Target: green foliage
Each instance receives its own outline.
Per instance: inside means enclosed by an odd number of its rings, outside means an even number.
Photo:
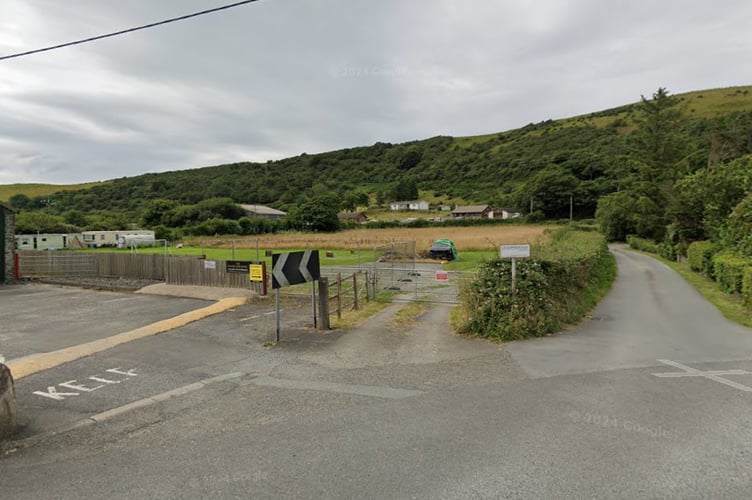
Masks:
[[[709,168],[699,170],[679,180],[675,185],[676,196],[672,199],[667,212],[675,222],[680,240],[687,241],[706,239],[718,240],[721,236],[720,232],[734,208],[752,188],[752,155],[747,155],[725,164],[716,164]]]
[[[63,217],[49,214],[45,212],[19,212],[16,216],[15,221],[16,229],[15,227],[16,234],[53,233],[63,233],[68,232],[73,228],[64,222]]]
[[[288,218],[288,223],[291,228],[306,231],[316,231],[327,232],[336,231],[340,226],[340,222],[337,216],[340,208],[339,201],[336,194],[331,193],[313,196],[307,199],[291,212]]]
[[[552,234],[550,243],[535,247],[534,258],[518,260],[516,290],[512,290],[511,275],[511,263],[507,260],[494,259],[482,266],[476,279],[460,293],[465,321],[459,328],[462,332],[499,340],[513,340],[555,332],[567,325],[577,322],[597,301],[608,288],[615,277],[615,261],[609,252],[603,237],[594,232],[578,232],[565,227]]]
[[[368,207],[369,203],[369,196],[365,191],[359,190],[351,190],[343,194],[341,208],[346,211],[353,212],[359,207]]]
[[[416,200],[418,197],[418,186],[416,178],[413,176],[409,176],[396,182],[395,186],[394,186],[390,197],[395,201],[407,201]]]
[[[661,253],[660,245],[655,243],[654,241],[632,235],[628,235],[626,239],[630,247],[637,250],[650,253],[659,254]]]
[[[747,307],[752,308],[752,266],[744,269],[743,273],[742,286],[742,303]]]
[[[743,276],[745,268],[752,266],[752,260],[736,254],[728,252],[722,252],[713,256],[713,274],[721,290],[727,293],[742,293]]]
[[[601,231],[606,237],[608,241],[625,241],[628,235],[633,234],[643,238],[661,239],[664,228],[661,206],[654,201],[651,197],[636,189],[619,191],[600,198],[596,212],[596,220]]]
[[[722,245],[748,257],[752,257],[752,193],[748,193],[736,206],[728,218],[726,225],[722,231],[720,239]]]
[[[713,257],[717,251],[717,246],[715,243],[708,241],[696,241],[689,245],[687,252],[688,263],[691,269],[697,272],[700,272],[711,278],[713,277]]]

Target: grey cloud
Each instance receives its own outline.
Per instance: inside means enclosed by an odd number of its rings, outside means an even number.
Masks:
[[[245,7],[103,41],[16,60],[0,62],[0,182],[27,181],[74,182],[243,160],[258,161],[383,141],[396,142],[442,134],[461,135],[496,132],[537,121],[589,112],[634,101],[661,85],[677,91],[750,83],[751,71],[739,63],[752,46],[745,24],[752,15],[752,4],[741,0],[727,1],[722,8],[707,2],[668,0],[649,2],[478,0],[463,3],[447,0],[356,2],[341,0],[263,0]],[[2,41],[23,33],[28,43],[38,46],[120,29],[218,5],[221,1],[182,0],[113,2],[82,0],[76,2],[4,0],[0,12],[0,53],[19,50],[17,45],[4,47]]]

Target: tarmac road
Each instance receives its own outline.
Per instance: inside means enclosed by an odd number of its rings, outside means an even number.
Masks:
[[[450,307],[436,304],[413,327],[397,327],[390,317],[402,305],[397,303],[353,332],[315,333],[299,322],[281,345],[264,347],[268,332],[248,326],[261,319],[254,305],[246,305],[155,337],[141,340],[21,380],[17,387],[22,408],[68,422],[91,422],[52,436],[40,419],[30,441],[17,443],[0,461],[0,492],[9,498],[562,498],[749,498],[752,482],[752,331],[731,324],[669,269],[651,258],[616,248],[619,276],[611,292],[583,324],[559,335],[503,345],[451,335],[447,323]],[[106,387],[59,401],[33,393],[72,378]],[[106,384],[86,377],[93,376],[119,383]]]

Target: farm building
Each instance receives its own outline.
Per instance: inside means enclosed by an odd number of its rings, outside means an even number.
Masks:
[[[493,210],[487,205],[476,205],[474,206],[457,206],[451,213],[452,217],[457,218],[488,218],[490,213],[492,218]]]
[[[429,210],[429,204],[427,201],[419,200],[413,201],[399,201],[390,203],[390,209],[393,211],[400,211],[407,210],[420,211],[424,211]]]
[[[15,229],[15,212],[7,205],[0,201],[0,238],[2,238],[2,248],[0,248],[0,283],[6,283],[12,280],[14,276],[14,261],[15,241],[14,237]]]
[[[263,205],[251,204],[241,204],[240,206],[246,213],[250,217],[259,217],[266,218],[270,220],[276,220],[287,216],[286,212],[274,209]]]

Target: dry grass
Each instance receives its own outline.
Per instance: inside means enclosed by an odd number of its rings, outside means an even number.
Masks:
[[[502,244],[531,243],[540,238],[547,226],[541,225],[498,225],[494,226],[464,227],[394,228],[377,229],[371,228],[356,229],[332,233],[312,233],[292,232],[254,237],[227,237],[187,241],[188,245],[212,248],[231,248],[234,239],[236,249],[255,249],[257,244],[263,249],[284,249],[307,248],[338,249],[365,249],[387,244],[405,241],[415,241],[417,252],[427,251],[435,240],[442,238],[452,239],[459,250],[481,250],[495,248]]]

